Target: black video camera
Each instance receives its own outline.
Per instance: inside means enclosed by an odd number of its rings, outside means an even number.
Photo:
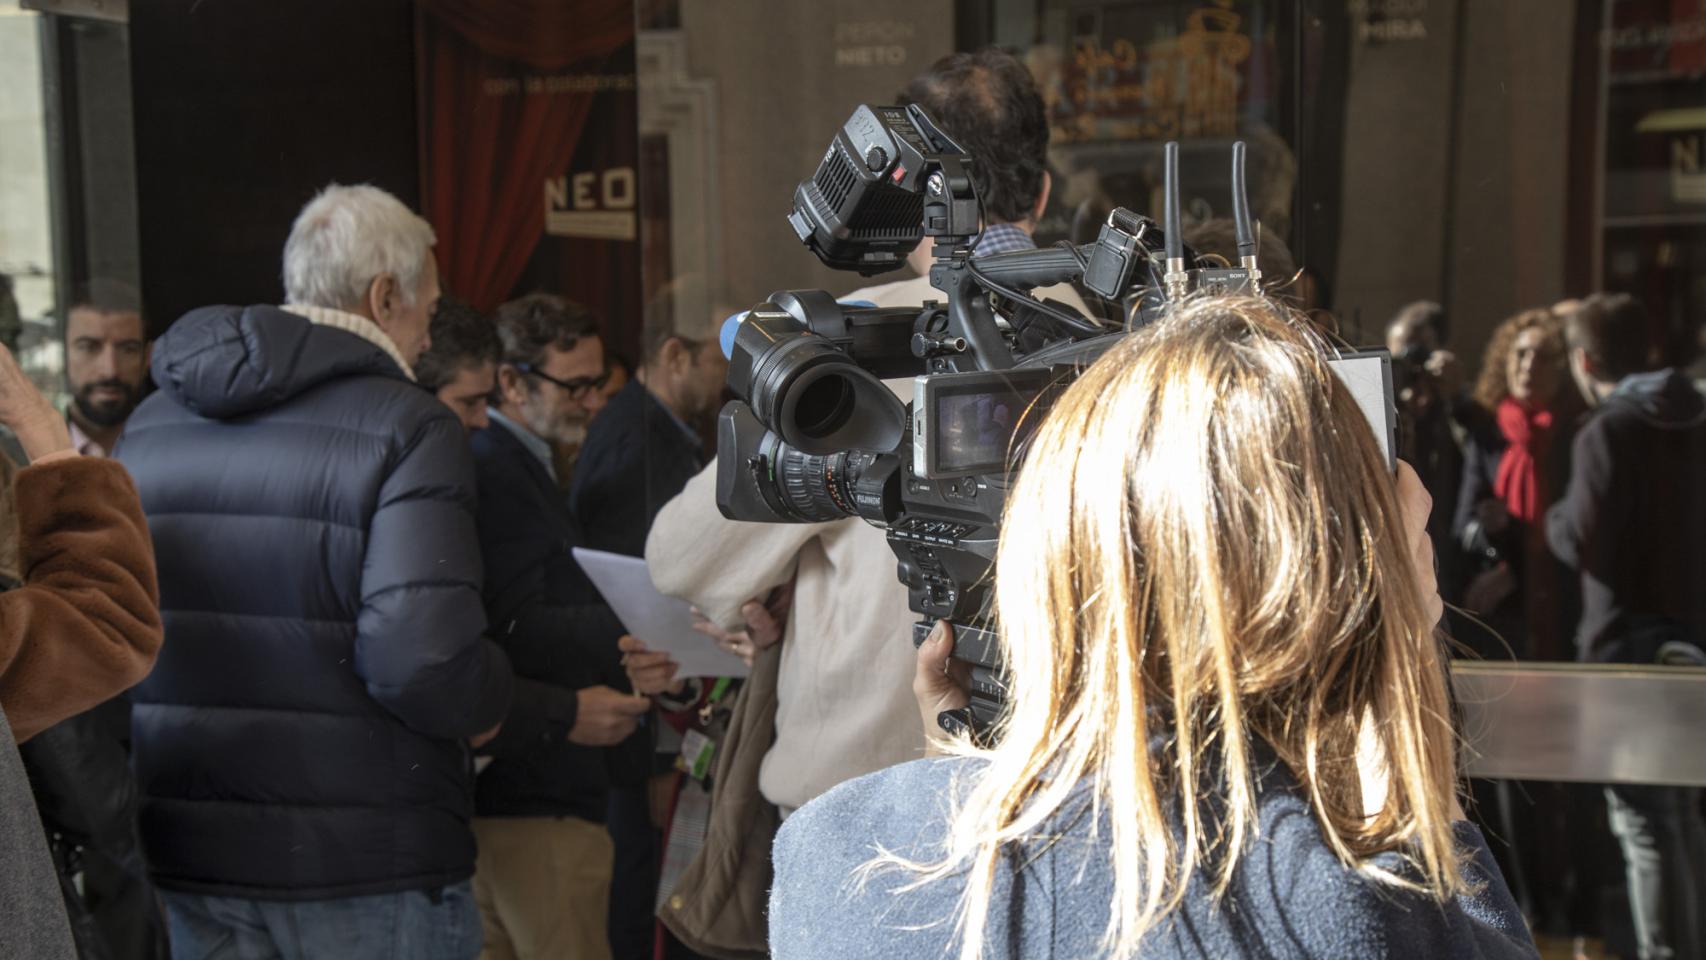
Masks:
[[[823,291],[784,291],[744,313],[733,334],[728,385],[740,399],[725,405],[718,423],[718,505],[732,520],[811,523],[857,516],[886,530],[914,611],[924,616],[913,637],[920,643],[936,619],[955,626],[955,657],[973,665],[970,707],[941,716],[944,728],[982,734],[997,720],[1004,697],[994,633],[989,624],[991,572],[1010,476],[1028,435],[1062,389],[1122,335],[1193,290],[1257,292],[1260,279],[1243,187],[1244,144],[1234,144],[1234,209],[1241,264],[1212,266],[1184,248],[1179,225],[1176,144],[1167,144],[1166,228],[1122,208],[1113,212],[1095,243],[973,257],[982,218],[968,156],[917,107],[859,107],[838,134],[812,178],[797,187],[789,221],[802,241],[827,265],[868,275],[900,267],[919,242],[932,241],[931,284],[946,297],[914,307],[882,308],[843,305]],[[1124,309],[1125,325],[1106,325],[1029,291],[1072,280]],[[883,380],[912,378],[911,409]],[[1366,372],[1383,381],[1390,419],[1390,365],[1379,362]],[[1390,422],[1376,434],[1393,450]]]

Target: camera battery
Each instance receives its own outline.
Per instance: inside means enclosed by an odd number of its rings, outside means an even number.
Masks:
[[[1102,226],[1097,242],[1089,257],[1082,276],[1084,286],[1105,300],[1119,300],[1126,292],[1137,258],[1138,239],[1135,235],[1110,222]]]

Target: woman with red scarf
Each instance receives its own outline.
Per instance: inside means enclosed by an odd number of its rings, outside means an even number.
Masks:
[[[1481,413],[1468,438],[1455,531],[1468,556],[1470,578],[1460,603],[1495,628],[1519,659],[1574,660],[1569,647],[1576,603],[1573,577],[1552,556],[1545,543],[1542,520],[1547,508],[1563,495],[1568,478],[1571,441],[1578,408],[1567,385],[1562,321],[1552,311],[1542,309],[1522,312],[1499,325],[1491,338],[1473,398]],[[1499,644],[1472,643],[1484,655],[1500,659],[1509,655]]]
[[[1452,634],[1486,660],[1574,660],[1571,644],[1579,605],[1577,578],[1552,555],[1544,538],[1544,512],[1565,493],[1575,423],[1581,408],[1568,378],[1562,318],[1549,309],[1519,312],[1494,330],[1472,395],[1462,484],[1453,528],[1464,551],[1468,583],[1458,602],[1492,630],[1454,617]],[[1530,782],[1515,790],[1509,782],[1472,779],[1473,817],[1487,828],[1492,850],[1533,928],[1553,935],[1570,936],[1592,932],[1596,922],[1587,893],[1596,872],[1570,841],[1571,823],[1601,823],[1559,784]]]

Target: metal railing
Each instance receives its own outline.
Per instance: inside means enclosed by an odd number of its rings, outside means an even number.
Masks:
[[[1456,661],[1453,676],[1469,752],[1467,771],[1472,776],[1505,779],[1706,786],[1706,668]]]

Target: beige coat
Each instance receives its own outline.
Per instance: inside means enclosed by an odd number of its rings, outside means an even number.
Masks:
[[[770,850],[780,819],[776,807],[763,799],[757,791],[758,767],[772,736],[775,716],[779,651],[773,648],[758,652],[751,674],[737,696],[716,757],[712,787],[711,814],[703,846],[660,909],[659,918],[685,944],[696,953],[719,960],[761,960],[768,955],[767,904],[772,876]]]
[[[765,798],[788,811],[847,779],[921,756],[925,742],[910,688],[914,657],[910,626],[919,618],[908,609],[906,591],[896,578],[896,561],[882,531],[856,519],[818,524],[742,523],[724,518],[715,504],[716,465],[714,461],[659,513],[648,537],[646,559],[655,583],[663,593],[688,599],[728,629],[741,626],[740,606],[794,580],[793,605],[781,644],[774,741],[764,755],[758,784]]]
[[[921,756],[925,744],[910,686],[915,662],[910,630],[919,617],[908,609],[907,592],[896,576],[896,559],[882,531],[856,518],[821,524],[741,523],[724,518],[715,505],[716,465],[714,461],[659,513],[647,541],[646,560],[660,591],[690,600],[727,629],[741,626],[740,605],[794,579],[793,610],[784,634],[778,686],[775,741],[764,758],[759,784],[764,796],[788,812],[843,781]],[[923,276],[857,290],[843,299],[869,301],[883,307],[915,305],[945,296]],[[1083,301],[1069,283],[1037,291],[1083,311]],[[910,400],[911,381],[889,381],[902,400]]]

